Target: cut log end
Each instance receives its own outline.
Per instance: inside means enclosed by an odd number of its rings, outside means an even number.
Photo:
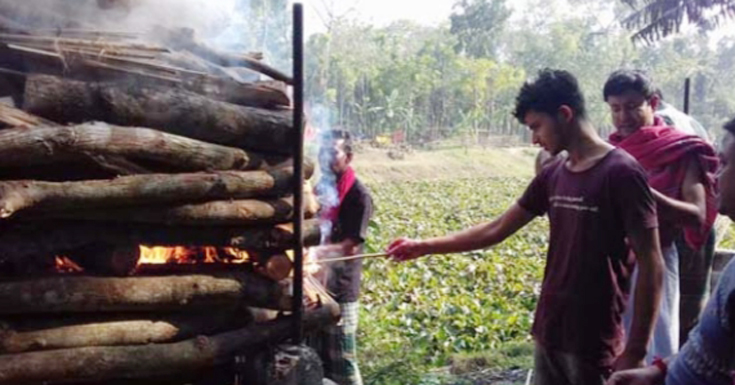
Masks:
[[[73,261],[83,268],[86,273],[103,275],[120,276],[127,276],[133,273],[140,259],[141,255],[139,246],[134,244],[108,245],[110,244],[92,244],[74,250],[65,254]]]

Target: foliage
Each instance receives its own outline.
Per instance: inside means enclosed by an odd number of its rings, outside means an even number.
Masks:
[[[735,114],[735,79],[731,65],[735,60],[734,39],[724,39],[717,45],[709,44],[706,36],[682,35],[644,47],[637,47],[629,40],[629,33],[614,22],[602,22],[599,15],[612,15],[619,19],[629,14],[620,2],[565,0],[533,1],[529,10],[509,18],[502,0],[462,0],[445,24],[429,27],[402,20],[380,28],[346,18],[338,18],[329,23],[329,32],[310,36],[306,49],[307,98],[313,110],[330,112],[319,118],[320,126],[341,126],[368,137],[399,131],[405,132],[408,142],[417,143],[458,136],[480,140],[484,136],[513,135],[525,140],[526,131],[511,115],[515,97],[523,81],[545,67],[568,69],[578,77],[588,100],[592,121],[606,133],[610,131],[609,109],[601,98],[601,88],[609,73],[622,67],[645,69],[651,73],[669,101],[681,109],[684,80],[689,76],[693,85],[691,104],[693,115],[714,133],[722,123]],[[562,12],[565,6],[577,12]]]
[[[455,49],[458,53],[463,53],[470,57],[477,58],[490,58],[494,57],[500,36],[511,12],[505,5],[505,0],[458,0],[454,6],[455,11],[450,17],[450,33],[458,37]]]
[[[400,264],[381,259],[367,261],[363,278],[362,308],[359,332],[360,360],[366,383],[385,384],[415,384],[425,380],[429,368],[446,365],[453,354],[496,349],[510,342],[528,341],[531,324],[542,273],[544,251],[547,243],[548,225],[545,219],[537,219],[526,228],[503,243],[489,250],[448,256],[434,256]],[[497,178],[436,182],[387,183],[371,187],[376,206],[376,217],[371,226],[367,245],[370,251],[380,250],[397,236],[422,237],[442,235],[497,216],[517,198],[527,183],[524,179]]]
[[[723,19],[735,17],[735,0],[709,0],[705,1],[697,0],[622,0],[633,8],[634,12],[624,19],[623,23],[627,28],[637,30],[632,39],[640,39],[651,42],[675,33],[679,32],[681,27],[686,21],[697,26],[701,30],[709,30],[718,27]]]
[[[489,368],[510,368],[508,369],[520,368],[529,369],[533,367],[533,360],[534,346],[533,342],[510,342],[505,344],[502,348],[488,351],[455,354],[451,360],[451,372],[458,375],[476,372]]]

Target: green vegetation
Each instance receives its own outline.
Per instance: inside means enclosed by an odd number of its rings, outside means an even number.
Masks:
[[[345,16],[335,15],[324,21],[328,32],[312,35],[307,44],[306,83],[311,119],[318,128],[341,126],[371,138],[379,134],[402,131],[411,143],[424,143],[443,138],[460,136],[475,139],[490,135],[516,136],[527,142],[527,132],[511,115],[514,99],[523,81],[545,67],[567,69],[577,76],[588,99],[591,119],[605,134],[611,130],[609,109],[602,99],[601,91],[605,80],[612,71],[623,67],[644,69],[650,72],[670,103],[682,109],[684,80],[691,77],[691,114],[715,135],[723,122],[735,114],[735,98],[731,91],[735,86],[735,37],[725,37],[716,44],[705,36],[691,33],[674,36],[651,45],[635,44],[620,23],[634,11],[622,2],[565,0],[530,1],[525,12],[514,12],[511,2],[504,0],[458,0],[453,12],[442,25],[429,27],[401,20],[385,27],[376,27]]]
[[[382,384],[408,384],[438,381],[426,373],[454,362],[465,362],[464,367],[482,360],[470,360],[468,355],[486,351],[506,351],[510,347],[530,341],[529,333],[543,269],[549,225],[545,219],[537,219],[524,229],[492,250],[445,256],[440,255],[400,264],[381,259],[367,261],[363,279],[362,309],[359,340],[361,365],[367,383]],[[459,180],[398,182],[370,185],[377,209],[368,240],[368,248],[372,251],[380,250],[397,236],[422,237],[442,235],[497,216],[520,195],[528,182],[528,178],[477,178]],[[517,354],[513,360],[487,359],[487,365],[516,366],[524,360],[528,361],[528,354]]]
[[[534,158],[539,150],[531,147],[522,147],[518,148],[448,148],[430,151],[415,151],[406,155],[404,159],[399,160],[391,159],[384,150],[368,149],[361,150],[355,159],[355,166],[359,171],[360,178],[379,189],[381,184],[385,182],[417,181],[428,180],[453,180],[467,178],[500,177],[532,178],[534,166]]]

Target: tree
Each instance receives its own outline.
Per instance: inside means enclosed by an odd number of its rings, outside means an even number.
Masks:
[[[732,18],[735,14],[735,0],[621,0],[634,9],[634,12],[623,20],[623,24],[626,28],[636,30],[633,36],[633,40],[641,40],[652,42],[666,36],[679,32],[682,25],[690,23],[705,31],[716,28],[725,18]]]
[[[462,53],[474,58],[494,58],[504,27],[512,11],[506,7],[505,0],[458,0],[454,6],[454,11],[450,17],[450,32],[456,36],[458,40],[455,48],[458,53]]]

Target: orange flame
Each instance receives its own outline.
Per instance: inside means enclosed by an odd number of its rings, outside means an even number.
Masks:
[[[182,246],[168,247],[154,246],[152,247],[140,245],[140,252],[141,256],[138,264],[159,264],[176,263],[180,264],[191,263],[244,263],[249,261],[248,253],[244,251],[229,247],[225,248],[207,247],[186,247]]]
[[[80,272],[84,270],[77,264],[68,258],[64,256],[55,256],[55,270],[59,272],[67,273],[71,273]]]

